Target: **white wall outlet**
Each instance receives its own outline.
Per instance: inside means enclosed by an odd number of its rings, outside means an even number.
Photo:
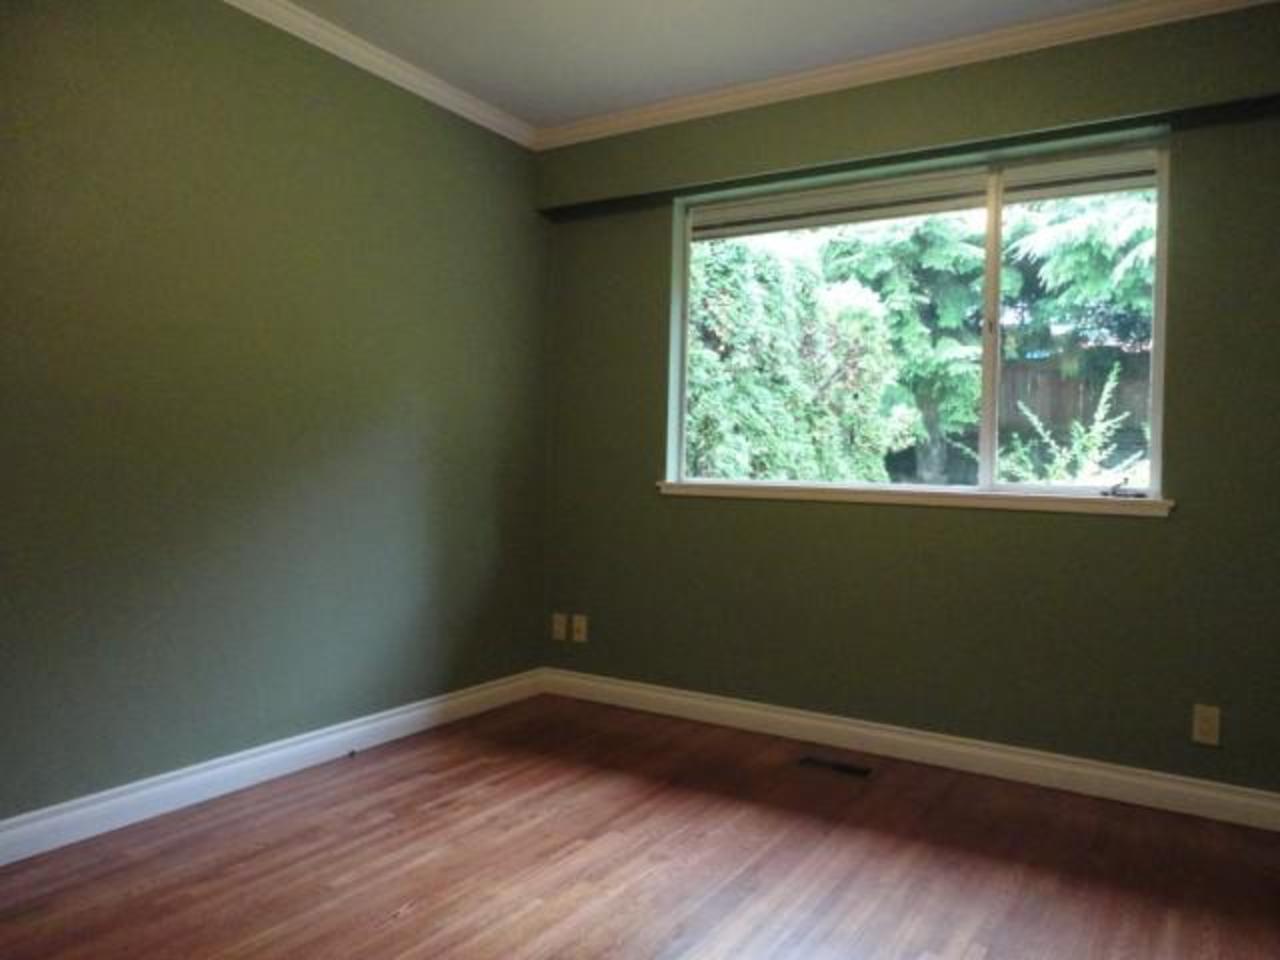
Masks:
[[[553,641],[560,642],[565,642],[568,638],[568,616],[564,613],[556,612],[551,614],[551,637]]]
[[[1204,745],[1213,746],[1220,746],[1220,732],[1221,712],[1219,706],[1196,704],[1193,706],[1191,738],[1193,742]]]
[[[588,617],[584,614],[574,614],[572,617],[572,639],[574,643],[588,643]]]

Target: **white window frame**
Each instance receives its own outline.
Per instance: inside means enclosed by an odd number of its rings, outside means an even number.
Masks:
[[[1160,142],[1149,142],[1137,147],[1009,162],[993,159],[980,164],[908,176],[864,175],[856,180],[796,188],[734,191],[675,201],[672,311],[666,477],[657,485],[663,494],[695,497],[806,500],[1166,517],[1175,504],[1162,496],[1164,365],[1168,235],[1168,149]],[[983,336],[983,378],[978,481],[976,486],[833,483],[703,479],[686,477],[684,459],[686,422],[689,253],[696,229],[700,238],[748,234],[765,222],[780,230],[957,208],[961,198],[980,201],[984,196],[988,215]],[[1150,482],[1140,496],[1112,496],[1095,487],[1000,482],[993,476],[998,434],[1001,231],[1005,195],[1012,192],[1020,200],[1042,195],[1063,196],[1074,184],[1089,192],[1140,184],[1154,186],[1157,193],[1157,249],[1150,369]]]

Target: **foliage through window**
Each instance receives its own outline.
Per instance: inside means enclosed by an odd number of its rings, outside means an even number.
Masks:
[[[1139,151],[1013,167],[924,176],[689,206],[684,310],[680,480],[935,487],[983,490],[1155,493],[1159,443],[1153,356],[1157,334],[1158,154]]]

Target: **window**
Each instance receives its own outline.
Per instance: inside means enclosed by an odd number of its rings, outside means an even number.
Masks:
[[[680,263],[667,492],[700,495],[785,496],[1164,514],[1171,505],[1159,498],[1163,156],[1158,149],[1143,149],[684,203],[678,209]]]

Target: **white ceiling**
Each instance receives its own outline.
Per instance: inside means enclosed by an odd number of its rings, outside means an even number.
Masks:
[[[300,6],[536,127],[553,127],[592,116],[614,113],[659,101],[988,32],[1001,28],[1115,5],[1117,0],[640,0],[294,0]]]
[[[473,121],[534,149],[545,149],[647,127],[854,86],[1277,0],[224,0],[241,9]]]

